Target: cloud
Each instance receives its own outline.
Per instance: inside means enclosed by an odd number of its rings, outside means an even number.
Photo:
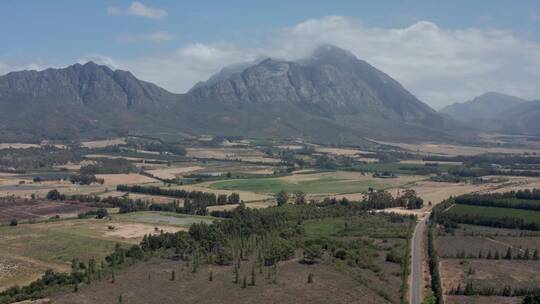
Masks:
[[[115,36],[115,40],[120,43],[130,43],[143,41],[144,42],[150,42],[159,43],[171,41],[175,39],[174,34],[167,32],[160,31],[162,32],[156,32],[139,34],[127,33],[120,33]]]
[[[154,19],[160,19],[168,16],[168,12],[163,9],[146,6],[142,3],[137,1],[131,3],[127,9],[123,9],[116,7],[107,7],[107,13],[114,16],[123,15],[127,15],[147,18]]]

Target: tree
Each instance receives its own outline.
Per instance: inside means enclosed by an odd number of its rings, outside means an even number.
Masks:
[[[175,271],[173,270],[171,274],[171,281],[175,281]]]
[[[228,198],[228,203],[231,204],[239,204],[240,202],[240,195],[237,193],[231,193]]]
[[[313,283],[314,275],[314,274],[310,272],[308,275],[307,283],[309,284]]]
[[[282,190],[276,194],[275,197],[276,201],[278,205],[278,206],[282,206],[286,204],[287,204],[289,197],[288,193],[286,191]]]
[[[53,189],[48,192],[46,198],[50,200],[65,200],[65,195],[61,194],[57,189]]]
[[[10,220],[10,226],[17,226],[18,224],[18,220],[14,218]]]
[[[512,258],[512,252],[510,247],[508,247],[507,252],[504,258],[504,259],[511,260]]]
[[[103,208],[99,208],[96,213],[96,218],[101,219],[107,217],[109,215],[107,209]]]
[[[540,304],[540,295],[528,295],[523,299],[522,304]]]
[[[251,286],[255,286],[256,285],[255,270],[255,266],[253,263],[251,271],[251,280],[250,284]]]
[[[296,191],[294,194],[294,198],[295,204],[300,205],[302,205],[306,203],[305,193],[301,191]]]
[[[304,261],[307,263],[312,264],[322,257],[322,247],[316,244],[312,244],[307,246],[304,248]]]

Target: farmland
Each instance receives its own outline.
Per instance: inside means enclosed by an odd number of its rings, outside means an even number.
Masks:
[[[536,211],[513,209],[508,208],[488,207],[479,206],[461,205],[456,205],[449,210],[449,213],[460,215],[469,215],[474,216],[476,215],[485,217],[496,218],[517,218],[522,219],[527,222],[535,223],[540,225],[540,212]]]
[[[393,186],[405,184],[420,179],[418,177],[391,179],[379,179],[353,172],[331,172],[327,173],[301,174],[279,178],[260,178],[254,179],[232,180],[212,183],[208,186],[215,189],[238,190],[260,193],[276,193],[281,190],[290,191],[302,191],[308,194],[318,195],[323,194],[337,194],[365,192],[370,188],[381,189],[385,189]]]
[[[540,212],[513,208],[518,203],[535,204],[535,199],[516,199],[516,197],[524,197],[522,193],[505,192],[496,194],[477,194],[450,199],[435,208],[437,222],[444,225],[430,225],[431,232],[435,237],[433,253],[437,254],[441,286],[441,294],[448,302],[473,303],[519,303],[524,296],[534,292],[540,285],[537,274],[539,270],[540,232],[536,228],[540,219]],[[503,200],[506,208],[474,205],[479,203],[486,204],[498,204]],[[433,266],[429,266],[433,275]]]

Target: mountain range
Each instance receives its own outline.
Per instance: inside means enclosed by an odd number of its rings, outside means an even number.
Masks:
[[[500,93],[493,92],[489,92],[476,97],[469,101],[461,103],[455,103],[440,110],[441,114],[446,115],[467,125],[479,131],[512,134],[540,135],[540,101],[529,101],[516,97]]]
[[[0,77],[0,138],[7,140],[71,139],[114,136],[131,133],[148,134],[179,133],[189,135],[201,134],[264,137],[302,137],[312,141],[337,142],[362,142],[366,137],[389,140],[442,140],[455,138],[464,134],[456,122],[440,114],[419,100],[394,79],[347,51],[330,45],[324,45],[315,50],[308,58],[295,61],[278,60],[269,58],[257,62],[227,67],[204,82],[200,82],[185,94],[174,94],[151,83],[140,80],[127,71],[115,70],[91,62],[73,65],[66,68],[13,72]]]

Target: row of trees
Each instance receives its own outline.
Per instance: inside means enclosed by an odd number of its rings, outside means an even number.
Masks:
[[[506,253],[502,256],[497,249],[496,251],[489,250],[485,254],[481,249],[477,254],[469,253],[468,254],[463,250],[458,250],[455,255],[451,256],[445,256],[445,258],[473,259],[492,259],[496,260],[503,259],[510,260],[514,259],[519,260],[540,260],[538,248],[531,252],[528,247],[524,250],[518,249],[517,253],[513,254],[512,248],[508,247]]]
[[[240,203],[240,197],[238,193],[233,193],[228,196],[220,195],[219,197],[212,193],[205,192],[199,191],[189,191],[182,189],[166,189],[156,186],[122,185],[117,185],[117,191],[149,194],[152,195],[159,195],[191,199],[198,202],[203,202],[210,206],[228,204],[236,204]]]

